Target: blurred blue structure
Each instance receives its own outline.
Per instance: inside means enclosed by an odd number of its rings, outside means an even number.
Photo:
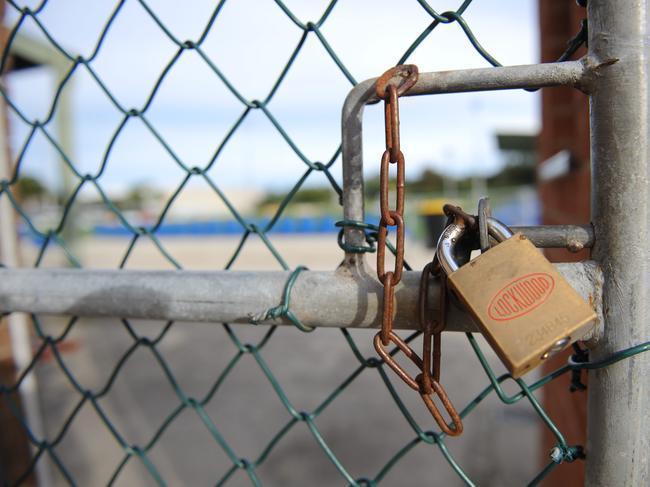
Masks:
[[[528,191],[521,191],[513,198],[501,204],[493,206],[492,212],[495,217],[508,225],[536,225],[541,224],[542,220],[541,205],[537,193],[533,190]]]
[[[242,227],[238,220],[231,220],[187,222],[164,223],[158,230],[156,234],[170,236],[241,235]],[[334,233],[340,231],[335,225],[337,219],[331,216],[321,217],[287,217],[278,221],[269,234],[311,234]],[[99,225],[95,226],[92,233],[97,236],[132,236],[132,231],[117,223],[113,225]],[[250,219],[249,222],[263,228],[268,224],[269,218]]]

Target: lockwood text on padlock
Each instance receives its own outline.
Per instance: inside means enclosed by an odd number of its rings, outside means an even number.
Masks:
[[[498,291],[488,305],[488,314],[494,321],[509,321],[525,315],[545,302],[551,294],[555,284],[552,276],[545,273],[533,273],[518,278],[512,281]]]

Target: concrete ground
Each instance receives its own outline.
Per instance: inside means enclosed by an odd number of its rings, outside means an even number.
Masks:
[[[82,388],[97,392],[110,383],[107,393],[96,402],[127,445],[142,447],[147,444],[168,415],[182,404],[160,362],[147,346],[139,346],[126,358],[113,382],[110,377],[117,363],[135,342],[120,319],[80,319],[66,339],[73,346],[63,347],[62,359]],[[366,369],[314,421],[326,443],[354,478],[374,477],[387,461],[417,435],[399,411],[376,369]],[[445,440],[447,449],[478,486],[525,485],[539,471],[542,455],[539,449],[541,423],[526,400],[507,407],[492,394],[467,417],[463,435]],[[320,329],[308,335],[289,327],[279,328],[260,354],[297,411],[313,411],[359,364],[339,330]],[[205,406],[205,413],[238,458],[256,460],[273,436],[292,418],[253,356],[244,355]],[[214,485],[233,464],[195,411],[185,408],[165,430],[148,456],[168,486]],[[188,397],[203,399],[237,351],[221,325],[176,322],[156,346],[171,375]],[[79,486],[106,485],[125,453],[89,402],[84,403],[54,451]],[[324,486],[348,484],[324,453],[306,423],[298,423],[280,440],[256,472],[263,486]],[[443,334],[442,382],[455,406],[462,408],[489,383],[464,334]],[[437,485],[444,486],[464,485],[435,445],[417,444],[386,474],[381,486]],[[73,389],[54,357],[47,355],[36,370],[48,439],[56,437],[82,396]],[[239,241],[231,238],[173,238],[161,240],[168,251],[187,269],[217,269],[223,267]],[[333,269],[342,257],[333,235],[272,237],[272,241],[291,267],[302,263],[312,269]],[[129,242],[124,238],[81,240],[76,250],[85,266],[100,268],[116,268]],[[276,269],[280,268],[259,239],[251,238],[234,269]],[[419,397],[386,369],[392,384],[422,429],[437,429]],[[130,458],[113,485],[134,486],[156,485],[140,459]],[[127,268],[171,268],[152,244],[138,244],[128,262]],[[421,268],[431,257],[431,251],[407,240],[406,255],[414,268]],[[232,328],[244,343],[257,343],[268,328],[237,324]],[[371,331],[351,331],[364,357],[375,357]],[[137,321],[130,324],[137,335],[155,338],[165,323]],[[66,321],[60,318],[43,318],[43,325],[49,334],[61,331]],[[238,470],[226,485],[252,485],[245,473]],[[61,265],[62,256],[55,251],[45,257],[44,265]],[[64,477],[51,465],[55,485],[68,485]],[[483,347],[498,373],[504,370],[487,346]],[[27,263],[34,249],[24,248]],[[505,384],[510,393],[517,389],[511,384]]]

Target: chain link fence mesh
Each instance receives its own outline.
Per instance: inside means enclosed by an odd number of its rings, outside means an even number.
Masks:
[[[65,235],[75,202],[84,186],[93,186],[107,208],[131,235],[119,267],[125,267],[137,243],[142,240],[149,240],[170,264],[180,270],[181,266],[157,236],[170,208],[191,179],[203,179],[226,206],[241,228],[240,240],[225,267],[231,269],[252,235],[257,235],[283,269],[291,269],[268,236],[295,195],[313,173],[323,172],[335,194],[341,195],[341,190],[330,170],[340,155],[340,147],[323,159],[312,159],[290,136],[268,105],[287,76],[308,39],[317,40],[352,87],[357,82],[350,68],[343,63],[321,30],[338,2],[331,1],[315,21],[304,22],[281,0],[275,0],[276,6],[303,34],[270,91],[262,99],[248,100],[202,47],[226,1],[218,2],[196,41],[183,41],[156,15],[156,9],[143,0],[138,2],[177,50],[152,86],[146,102],[138,109],[127,108],[111,91],[92,65],[105,41],[109,30],[128,2],[118,2],[108,18],[92,52],[86,56],[67,50],[38,18],[47,2],[31,8],[9,0],[6,9],[12,9],[17,19],[10,29],[1,61],[2,72],[6,71],[13,41],[28,20],[33,21],[54,49],[67,59],[69,66],[51,100],[51,108],[45,119],[30,119],[12,99],[11,93],[3,86],[2,95],[10,111],[29,128],[27,137],[14,156],[14,174],[0,182],[0,197],[8,200],[30,235],[38,241],[39,250],[33,266],[40,266],[47,251],[54,246],[62,248],[71,266],[81,265]],[[41,317],[31,316],[32,331],[38,342],[30,365],[11,382],[0,384],[3,404],[20,423],[32,447],[32,460],[18,476],[6,479],[8,486],[29,483],[38,462],[47,456],[65,484],[79,485],[74,469],[62,458],[61,447],[69,429],[84,408],[90,407],[104,425],[121,451],[122,460],[110,468],[109,485],[115,484],[130,463],[141,462],[154,484],[165,485],[169,483],[150,453],[181,414],[191,411],[199,418],[211,438],[227,456],[229,466],[216,481],[217,486],[227,484],[243,472],[252,485],[265,485],[259,471],[277,447],[297,428],[306,428],[325,458],[336,467],[342,483],[359,486],[377,485],[419,445],[429,445],[443,456],[462,482],[474,486],[465,466],[458,462],[444,434],[430,429],[417,421],[386,372],[383,362],[371,354],[366,357],[348,329],[341,329],[342,339],[358,363],[348,375],[316,407],[306,410],[296,408],[262,353],[277,333],[276,327],[269,327],[260,340],[250,343],[241,338],[241,332],[225,323],[223,328],[232,345],[232,357],[219,372],[208,371],[215,378],[206,393],[196,397],[188,394],[175,375],[174,368],[158,349],[175,325],[170,321],[153,337],[140,334],[132,321],[121,319],[121,325],[130,337],[130,345],[114,362],[105,384],[99,388],[87,389],[66,362],[62,350],[70,333],[80,324],[77,318],[71,317],[60,333],[52,334],[42,324]],[[191,165],[177,154],[148,116],[149,108],[171,69],[188,52],[195,52],[241,104],[241,113],[219,143],[211,159],[203,166]],[[253,112],[262,113],[286,142],[304,167],[304,171],[281,201],[274,215],[262,226],[241,214],[209,172],[233,136]],[[396,449],[380,469],[361,476],[352,474],[319,430],[318,419],[364,373],[377,373],[412,432],[410,440]],[[102,187],[102,179],[113,146],[131,119],[139,119],[183,172],[183,178],[151,226],[134,226]],[[206,409],[245,356],[252,357],[286,411],[286,420],[254,458],[244,458],[222,432],[219,419],[212,416]],[[102,163],[95,173],[83,173],[52,131],[62,91],[79,70],[86,70],[122,117],[104,151]],[[113,422],[103,403],[132,356],[141,349],[149,351],[175,394],[177,406],[165,416],[146,443],[131,444],[124,433]],[[529,482],[533,486],[560,464],[583,458],[582,446],[569,444],[541,406],[533,393],[562,374],[572,373],[574,388],[580,388],[580,370],[604,366],[647,349],[647,345],[628,350],[600,363],[589,363],[584,353],[578,353],[571,364],[531,383],[518,379],[516,393],[508,394],[501,385],[512,380],[508,375],[496,375],[473,335],[466,336],[488,380],[484,390],[462,409],[461,416],[466,418],[489,396],[496,395],[505,408],[524,399],[555,436],[557,444],[547,465]],[[32,222],[18,195],[21,166],[36,135],[44,136],[73,175],[74,185],[62,205],[62,214],[57,225],[44,229]],[[76,403],[56,434],[43,437],[34,433],[20,406],[18,393],[41,361],[48,359],[57,365],[76,395]],[[464,15],[474,2],[465,0],[454,11],[438,12],[424,0],[418,0],[423,15],[429,16],[429,24],[423,31],[414,34],[415,39],[396,63],[404,63],[424,40],[438,28],[461,28],[471,46],[490,64],[498,67],[498,61],[479,43]],[[571,41],[564,59],[569,58],[584,41],[586,29],[584,24],[578,36]],[[291,313],[288,305],[272,310],[276,315]],[[419,333],[412,333],[407,341],[415,340]],[[303,332],[310,330],[296,322]]]

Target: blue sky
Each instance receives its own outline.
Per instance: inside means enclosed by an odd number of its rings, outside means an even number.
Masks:
[[[493,136],[496,131],[535,132],[538,128],[538,95],[520,91],[420,97],[402,100],[402,145],[407,161],[407,176],[415,176],[429,166],[453,176],[496,172],[500,163]],[[244,108],[195,52],[185,51],[166,77],[145,116],[187,166],[204,166],[228,129]],[[225,4],[203,45],[203,50],[246,99],[264,99],[303,33],[272,0],[230,0]],[[340,111],[344,98],[352,86],[328,55],[312,32],[288,75],[268,107],[305,154],[313,160],[328,161],[340,142]],[[358,82],[378,75],[394,63],[431,20],[417,1],[383,1],[339,0],[321,31]],[[123,107],[141,108],[160,72],[178,50],[137,0],[126,0],[91,66]],[[226,147],[209,174],[222,188],[249,186],[280,189],[290,186],[306,168],[261,112],[254,111]],[[538,62],[537,2],[530,0],[474,1],[463,16],[485,48],[505,66]],[[131,119],[112,150],[102,184],[111,191],[142,182],[170,189],[178,184],[184,173],[138,120]],[[98,169],[110,137],[122,118],[85,69],[78,69],[69,88],[73,98],[74,163],[81,172],[94,172]],[[56,40],[73,54],[89,55],[114,6],[112,2],[69,0],[48,3],[38,18]],[[409,58],[423,72],[488,66],[470,44],[458,24],[440,25]],[[178,40],[197,40],[214,8],[213,2],[153,0],[146,3]],[[12,74],[7,82],[13,99],[28,116],[41,119],[50,107],[55,76],[45,68]],[[383,118],[380,105],[366,109],[364,143],[365,171],[376,175],[383,142]],[[44,140],[36,140],[25,159],[24,169],[55,184],[61,179],[57,158]],[[329,2],[296,0],[284,2],[302,22],[316,21]],[[12,119],[12,146],[18,147],[26,135],[26,126]],[[438,12],[457,8],[461,1],[430,1]],[[22,30],[45,42],[45,38],[33,21],[27,20]],[[18,18],[14,10],[8,6],[6,20],[11,25]],[[309,184],[325,183],[323,176],[315,174]],[[340,161],[331,170],[340,179]]]

